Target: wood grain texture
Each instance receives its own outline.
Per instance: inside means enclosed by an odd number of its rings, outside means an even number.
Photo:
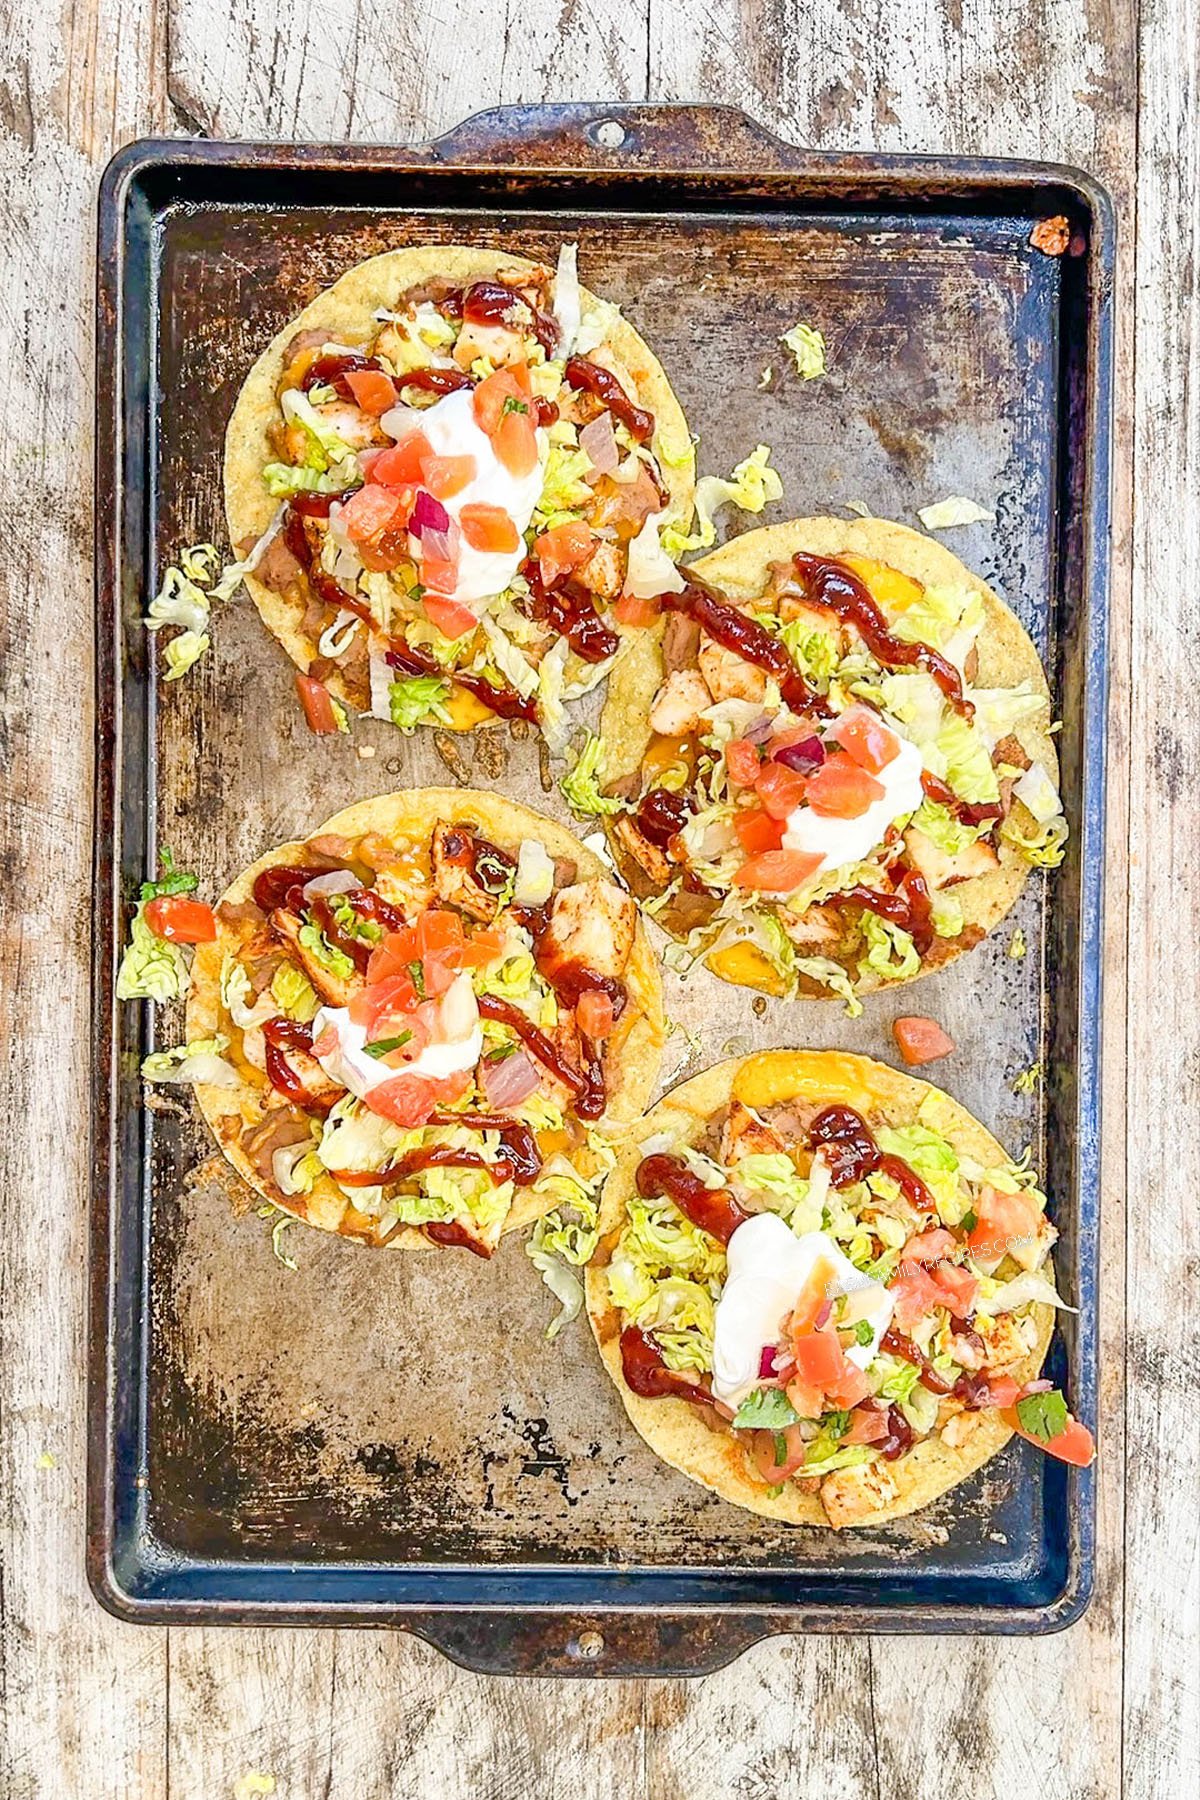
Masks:
[[[11,899],[0,923],[0,984],[11,1043],[0,1122],[10,1174],[0,1226],[0,1705],[0,1792],[14,1800],[223,1800],[248,1769],[273,1771],[281,1800],[378,1800],[431,1792],[482,1799],[629,1794],[656,1800],[789,1800],[827,1789],[848,1796],[1158,1796],[1192,1791],[1197,1738],[1196,1311],[1196,1134],[1166,1139],[1162,1119],[1197,1112],[1196,955],[1178,929],[1186,891],[1195,907],[1198,663],[1194,522],[1200,486],[1194,380],[1197,328],[1195,0],[1143,0],[1141,24],[1120,0],[814,0],[648,0],[646,5],[544,0],[483,14],[462,0],[371,9],[345,0],[173,0],[84,0],[37,9],[0,1],[7,56],[0,82],[0,194],[8,227],[0,318],[8,351],[0,381],[6,532],[3,570],[4,850]],[[93,182],[114,144],[171,125],[237,136],[396,140],[430,135],[488,103],[599,95],[736,101],[794,140],[824,146],[1021,154],[1084,163],[1110,185],[1122,214],[1110,780],[1103,1429],[1098,1597],[1081,1626],[1039,1643],[811,1639],[759,1646],[731,1668],[696,1684],[493,1684],[455,1669],[422,1643],[376,1633],[134,1631],[106,1618],[87,1597],[82,1575],[84,1158],[77,1125],[86,1076],[90,761],[89,449]],[[1129,1359],[1125,1358],[1125,1142],[1137,1145],[1128,1242]],[[1136,449],[1136,514],[1123,458]]]

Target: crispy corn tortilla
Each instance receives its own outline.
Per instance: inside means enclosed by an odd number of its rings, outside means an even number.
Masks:
[[[372,316],[377,308],[392,308],[401,293],[423,282],[439,279],[462,285],[496,276],[500,270],[528,273],[542,265],[528,259],[491,249],[457,246],[430,246],[385,252],[350,269],[280,330],[250,370],[231,415],[225,441],[224,494],[230,541],[235,547],[266,532],[280,503],[268,493],[261,476],[265,464],[275,459],[266,430],[278,413],[277,389],[285,364],[285,349],[298,331],[327,329],[330,341],[352,345],[368,341],[380,328]],[[654,414],[662,477],[671,497],[669,512],[683,521],[690,517],[696,476],[691,441],[685,417],[659,361],[633,326],[620,317],[604,341],[633,380],[638,403]],[[250,574],[244,582],[266,625],[301,671],[318,656],[317,642],[301,628],[306,606],[302,594],[280,595]],[[494,714],[469,706],[449,722],[450,729],[471,729],[475,723],[496,723]],[[325,683],[343,701],[349,699],[338,670]],[[582,309],[596,303],[596,296],[581,286]]]
[[[575,860],[580,881],[606,875],[602,861],[560,825],[514,802],[473,790],[431,788],[383,795],[348,806],[311,832],[310,840],[328,834],[354,839],[373,832],[395,843],[426,847],[437,822],[476,823],[491,842],[515,855],[522,838],[537,837],[552,857]],[[354,1208],[341,1187],[324,1175],[308,1195],[287,1195],[255,1166],[240,1140],[245,1129],[261,1122],[271,1089],[264,1073],[237,1057],[240,1090],[200,1085],[195,1090],[201,1109],[227,1159],[252,1188],[282,1211],[315,1227],[373,1245],[380,1243],[376,1220]],[[610,1043],[618,1074],[610,1086],[608,1115],[619,1123],[636,1119],[646,1106],[657,1078],[664,1034],[659,968],[639,919],[625,979],[630,1001]],[[197,947],[186,1011],[186,1032],[189,1043],[221,1031],[235,1041],[238,1035],[220,1000],[222,960],[237,938],[219,916],[217,940]],[[219,907],[250,903],[256,878],[267,867],[298,861],[305,843],[293,840],[259,858],[224,892]],[[553,1208],[555,1202],[518,1186],[504,1232],[522,1229]],[[387,1238],[386,1248],[434,1249],[419,1227],[405,1227]]]
[[[655,1453],[674,1468],[737,1506],[788,1523],[831,1527],[820,1498],[789,1481],[777,1497],[749,1473],[744,1450],[729,1429],[711,1427],[694,1404],[671,1397],[647,1399],[634,1394],[623,1379],[620,1349],[620,1313],[610,1300],[606,1271],[633,1195],[642,1139],[661,1131],[676,1131],[689,1138],[699,1138],[709,1120],[736,1096],[748,1105],[769,1106],[791,1101],[850,1105],[872,1126],[912,1124],[922,1101],[932,1094],[939,1096],[938,1129],[961,1151],[988,1166],[1008,1160],[1005,1150],[971,1114],[938,1088],[868,1058],[841,1052],[780,1050],[722,1062],[679,1086],[649,1112],[637,1140],[627,1144],[606,1184],[600,1212],[600,1243],[586,1276],[588,1311],[601,1356],[635,1428]],[[895,1497],[853,1522],[868,1527],[921,1509],[978,1470],[1014,1435],[997,1413],[969,1413],[971,1424],[965,1442],[955,1448],[932,1435],[888,1468],[897,1490]],[[1012,1371],[1022,1383],[1037,1378],[1054,1330],[1054,1308],[1039,1303],[1031,1308],[1038,1332],[1036,1348]]]
[[[1030,757],[1043,765],[1057,786],[1058,762],[1050,727],[1049,690],[1037,649],[1015,615],[986,584],[941,543],[904,525],[880,519],[852,520],[817,517],[786,522],[745,533],[690,565],[697,574],[737,602],[762,592],[770,566],[801,550],[820,555],[860,554],[915,578],[925,587],[969,588],[982,598],[986,618],[977,640],[978,670],[972,686],[982,688],[1015,687],[1026,682],[1047,701],[1047,712],[1021,722],[1016,733]],[[664,675],[660,629],[637,638],[612,675],[601,724],[605,748],[605,779],[610,782],[639,770],[651,736],[646,716]],[[1002,850],[999,869],[954,885],[951,891],[962,907],[965,927],[960,938],[938,941],[912,982],[955,959],[987,936],[1012,908],[1029,875],[1031,867],[1011,850]],[[611,821],[606,821],[615,862],[632,890],[643,898],[654,891],[644,871],[613,835]],[[675,901],[656,913],[657,921],[676,936],[686,937],[690,921]],[[905,985],[872,975],[855,981],[858,992]],[[1037,830],[1033,818],[1017,802],[1013,809],[1025,834]],[[830,992],[806,983],[806,990],[830,999]]]

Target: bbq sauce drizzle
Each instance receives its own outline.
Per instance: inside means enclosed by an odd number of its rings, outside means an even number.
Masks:
[[[828,717],[832,715],[828,703],[806,680],[783,643],[755,620],[724,601],[714,592],[686,571],[687,584],[682,592],[663,594],[659,603],[668,610],[684,613],[696,620],[707,634],[725,648],[766,671],[777,681],[783,699],[791,710]]]

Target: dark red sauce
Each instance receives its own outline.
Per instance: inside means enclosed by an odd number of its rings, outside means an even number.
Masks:
[[[893,1327],[889,1327],[881,1339],[880,1349],[914,1365],[920,1370],[920,1382],[930,1391],[939,1395],[947,1395],[953,1391],[953,1385],[942,1377],[933,1367],[930,1361],[913,1341]]]
[[[932,944],[935,934],[932,923],[932,908],[926,881],[917,871],[909,871],[894,891],[880,891],[864,885],[857,885],[834,897],[831,903],[837,906],[855,904],[872,911],[910,933],[918,955],[924,955]]]
[[[614,655],[619,647],[619,638],[600,617],[588,591],[577,582],[567,580],[561,585],[546,586],[541,579],[536,560],[531,558],[524,565],[522,571],[529,584],[529,593],[520,602],[523,611],[531,618],[548,624],[560,635],[565,637],[571,649],[584,661],[595,665]]]
[[[966,1410],[975,1411],[985,1409],[993,1404],[990,1388],[986,1374],[981,1371],[964,1371],[955,1381],[953,1389],[954,1396],[962,1401]]]
[[[966,824],[975,825],[1004,817],[1004,808],[1001,803],[971,803],[961,800],[946,782],[928,770],[923,770],[921,778],[924,792],[929,799],[945,807]]]
[[[508,854],[487,840],[478,837],[466,828],[456,826],[447,831],[441,841],[441,853],[448,864],[468,871],[477,885],[490,894],[502,893],[515,872],[516,863]]]
[[[534,1132],[526,1123],[502,1115],[441,1113],[435,1112],[428,1123],[441,1127],[463,1127],[475,1131],[496,1130],[502,1138],[502,1155],[487,1160],[478,1152],[446,1145],[415,1148],[381,1169],[369,1171],[330,1171],[334,1179],[347,1188],[383,1186],[399,1181],[430,1167],[473,1167],[485,1170],[497,1185],[511,1179],[519,1186],[531,1185],[541,1170],[542,1160]]]
[[[474,386],[472,377],[462,371],[429,367],[410,371],[397,378],[397,385],[401,390],[409,388],[432,392],[440,396]]]
[[[691,797],[685,792],[656,787],[648,791],[640,803],[634,820],[642,836],[657,847],[665,849],[673,838],[683,829],[692,813],[693,805]]]
[[[441,668],[433,657],[406,645],[394,644],[385,655],[387,663],[403,675],[434,675],[442,679],[447,679],[471,693],[499,717],[520,718],[536,724],[537,712],[534,700],[524,698],[509,684],[495,685],[484,677],[465,670],[446,670]]]
[[[350,489],[331,493],[301,492],[291,496],[289,504],[291,510],[303,517],[320,518],[328,518],[333,504],[347,501],[357,489]]]
[[[317,357],[307,370],[300,384],[303,391],[308,392],[317,385],[332,386],[340,398],[357,405],[352,389],[346,379],[348,373],[372,371],[384,372],[377,358],[359,353],[339,353],[331,352]]]
[[[518,330],[524,329],[525,315],[529,316],[530,328],[549,359],[553,356],[558,346],[559,328],[552,316],[541,313],[519,290],[498,281],[480,281],[467,288],[461,298],[461,315],[464,320],[477,324],[496,325]],[[516,312],[516,320],[508,316]]]
[[[619,1018],[626,1004],[627,994],[624,984],[617,978],[603,975],[576,960],[549,967],[541,971],[553,987],[558,998],[564,1007],[574,1009],[585,993],[598,992],[605,994],[612,1004],[614,1018]]]
[[[848,566],[836,559],[800,552],[794,554],[793,563],[803,585],[806,602],[830,610],[856,627],[876,659],[888,668],[918,667],[931,676],[957,712],[970,719],[975,709],[965,696],[960,673],[948,659],[927,644],[906,642],[892,635],[883,614],[866,587]]]
[[[636,442],[645,442],[653,434],[655,423],[654,415],[636,404],[626,393],[619,380],[612,372],[582,356],[571,356],[566,363],[564,372],[566,383],[577,390],[589,392],[602,401],[615,418],[624,424]]]
[[[668,1368],[658,1347],[648,1335],[638,1327],[629,1326],[622,1332],[620,1342],[623,1376],[629,1388],[640,1397],[676,1397],[705,1405],[712,1404],[708,1376],[697,1379]]]
[[[644,1197],[666,1195],[691,1222],[727,1245],[735,1230],[750,1216],[726,1188],[710,1189],[681,1159],[665,1153],[645,1157],[638,1166],[636,1177],[638,1192]]]
[[[370,889],[349,890],[342,896],[318,894],[305,902],[306,908],[330,945],[349,957],[359,973],[365,973],[372,954],[377,944],[343,929],[335,916],[333,905],[335,899],[344,898],[358,917],[379,925],[383,931],[402,931],[406,927],[403,913]]]
[[[491,1249],[477,1240],[457,1220],[425,1224],[420,1228],[424,1235],[432,1241],[445,1246],[463,1247],[485,1260],[490,1260],[492,1253]]]
[[[276,865],[263,870],[256,878],[252,889],[254,902],[264,912],[269,913],[286,904],[289,894],[295,889],[302,889],[307,882],[330,872],[331,864],[316,865]]]
[[[767,672],[778,682],[782,698],[793,711],[829,716],[830,708],[824,699],[806,681],[782,642],[753,619],[725,602],[692,578],[682,593],[671,593],[661,596],[662,607],[693,617],[716,642]]]
[[[876,1171],[887,1175],[897,1183],[909,1204],[922,1213],[935,1211],[935,1203],[928,1189],[907,1163],[897,1156],[882,1153],[864,1120],[849,1106],[832,1106],[822,1111],[813,1121],[809,1134],[810,1145],[821,1148],[830,1167],[832,1186],[839,1188],[855,1184]]]
[[[877,1444],[879,1451],[885,1460],[895,1460],[911,1446],[914,1438],[913,1430],[898,1405],[892,1403],[888,1410],[888,1436]]]
[[[265,1069],[271,1085],[301,1109],[310,1113],[324,1114],[331,1110],[335,1095],[318,1098],[310,1094],[287,1059],[287,1051],[297,1051],[312,1058],[312,1032],[309,1024],[276,1016],[266,1021],[262,1027],[265,1043]]]
[[[318,503],[344,498],[344,495],[307,495],[293,496],[289,504],[283,528],[283,536],[287,547],[300,565],[313,592],[332,609],[344,609],[369,622],[372,616],[368,602],[364,597],[346,592],[335,578],[322,568],[310,545],[303,523],[303,517],[328,517],[328,506],[319,511]]]
[[[542,1158],[534,1131],[528,1124],[501,1114],[471,1113],[434,1113],[432,1121],[435,1125],[463,1127],[481,1132],[491,1130],[498,1131],[501,1135],[505,1161],[510,1167],[511,1177],[517,1185],[529,1185],[535,1180],[542,1167]]]
[[[515,1032],[534,1058],[567,1087],[576,1098],[576,1109],[581,1110],[579,1103],[587,1088],[586,1077],[565,1059],[551,1039],[510,1002],[496,995],[479,995],[478,1004],[481,1017],[503,1024]]]

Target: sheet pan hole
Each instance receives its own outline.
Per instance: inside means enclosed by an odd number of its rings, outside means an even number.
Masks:
[[[578,1637],[570,1640],[567,1646],[567,1654],[574,1659],[589,1660],[596,1660],[604,1653],[605,1643],[602,1633],[594,1630],[588,1630],[580,1633]]]
[[[586,128],[586,134],[591,141],[606,149],[615,150],[624,147],[629,140],[629,134],[624,126],[616,119],[605,119],[591,124]]]

